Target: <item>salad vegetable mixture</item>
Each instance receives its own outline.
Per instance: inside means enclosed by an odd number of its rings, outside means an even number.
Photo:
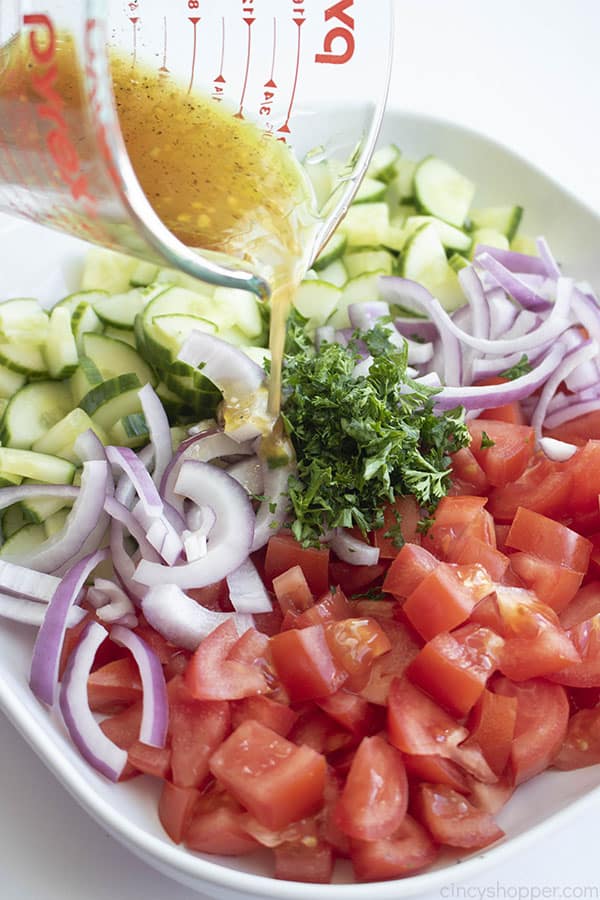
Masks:
[[[235,856],[270,847],[277,878],[328,883],[336,857],[350,858],[357,881],[374,881],[410,875],[433,863],[442,848],[475,851],[504,836],[494,818],[518,785],[551,766],[568,769],[600,762],[600,304],[589,286],[564,276],[546,243],[518,237],[519,207],[472,208],[474,185],[435,156],[413,163],[392,146],[378,151],[355,203],[300,289],[288,332],[278,453],[266,439],[266,314],[249,294],[199,284],[183,275],[102,251],[90,252],[79,291],[46,312],[32,299],[16,299],[0,304],[1,506],[0,615],[39,626],[31,663],[30,687],[43,704],[59,706],[67,731],[89,764],[114,782],[145,774],[162,781],[158,815],[168,837],[194,851]],[[324,162],[311,171],[316,193],[329,191],[336,172]]]

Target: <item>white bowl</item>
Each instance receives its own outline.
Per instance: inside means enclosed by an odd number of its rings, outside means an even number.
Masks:
[[[103,828],[136,855],[166,875],[194,889],[216,897],[254,896],[292,900],[370,900],[375,889],[379,900],[413,896],[441,888],[451,877],[453,882],[473,876],[547,834],[550,829],[562,826],[586,804],[600,799],[600,765],[568,773],[548,771],[520,789],[497,819],[507,834],[502,843],[457,862],[455,857],[446,856],[429,872],[399,881],[360,885],[352,884],[349,866],[341,866],[331,887],[277,881],[267,876],[270,870],[267,855],[235,860],[198,855],[170,843],[156,817],[158,786],[145,777],[120,785],[110,784],[85,764],[71,744],[57,715],[49,715],[31,695],[27,683],[34,634],[30,628],[0,621],[0,707],[58,780]],[[395,140],[408,156],[420,157],[432,152],[455,164],[479,184],[478,204],[519,203],[525,207],[524,234],[545,234],[566,272],[600,287],[600,218],[528,163],[497,143],[449,123],[418,116],[390,113],[383,128],[382,143]],[[0,298],[31,295],[49,302],[75,288],[85,244],[38,227],[0,218],[2,273]]]

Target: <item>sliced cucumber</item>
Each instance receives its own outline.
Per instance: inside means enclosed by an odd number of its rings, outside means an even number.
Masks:
[[[26,379],[25,375],[12,371],[4,366],[0,366],[0,396],[4,398],[11,398],[23,385]]]
[[[112,251],[101,248],[93,248],[88,251],[85,261],[81,282],[82,289],[101,289],[111,293],[118,293],[128,290],[131,277],[139,264],[137,259]]]
[[[52,378],[64,379],[72,375],[78,365],[78,351],[71,325],[71,315],[66,308],[57,306],[52,311],[50,316],[48,332],[44,353],[49,373]]]
[[[398,167],[401,157],[401,150],[394,144],[390,144],[377,149],[373,154],[367,172],[367,176],[387,183],[393,179],[398,173]]]
[[[217,287],[214,292],[213,299],[215,305],[213,314],[207,318],[214,321],[219,329],[237,328],[250,339],[259,337],[263,331],[263,323],[256,296],[250,292],[233,288]]]
[[[491,229],[504,235],[509,242],[513,240],[518,230],[523,214],[523,208],[516,205],[514,206],[506,206],[488,207],[471,210],[469,214],[472,224],[473,230],[486,229]]]
[[[76,466],[66,460],[47,454],[37,453],[29,450],[0,447],[0,469],[4,471],[37,481],[46,483],[63,484],[72,484]]]
[[[339,227],[347,238],[348,246],[361,247],[377,245],[381,244],[389,226],[389,207],[384,201],[376,203],[365,203],[350,207]]]
[[[83,336],[82,343],[83,352],[87,358],[91,360],[99,371],[104,381],[129,373],[135,373],[142,385],[148,383],[155,384],[156,380],[153,372],[137,351],[124,342],[107,336],[93,333],[88,333]]]
[[[337,329],[345,328],[350,325],[348,314],[348,305],[357,302],[380,300],[379,285],[379,279],[382,273],[374,273],[365,273],[349,280],[343,289],[336,308],[327,323]]]
[[[32,444],[32,449],[37,452],[51,454],[68,460],[78,465],[81,461],[74,449],[74,445],[79,435],[90,429],[94,431],[103,444],[108,444],[109,440],[105,431],[95,422],[91,419],[83,409],[77,407],[68,413]]]
[[[311,184],[314,192],[317,209],[321,210],[330,198],[334,185],[333,186],[332,174],[327,160],[322,158],[322,154],[319,154],[319,158],[312,159],[309,153],[303,162],[303,166]]]
[[[94,387],[102,383],[103,379],[98,367],[91,360],[81,354],[78,367],[71,377],[70,382],[70,387],[74,403],[79,404],[80,400]]]
[[[482,228],[474,231],[472,235],[472,250],[470,255],[472,259],[478,245],[485,245],[505,250],[509,250],[510,246],[509,241],[504,234],[491,228]]]
[[[396,174],[389,184],[387,196],[387,200],[391,207],[393,209],[405,201],[413,199],[414,195],[414,178],[418,163],[402,156],[397,162],[395,166]]]
[[[79,405],[98,424],[107,431],[120,419],[129,414],[142,411],[138,395],[141,384],[138,376],[134,373],[127,373],[109,379],[94,387],[81,399]]]
[[[537,246],[535,240],[526,236],[518,235],[512,239],[510,246],[511,250],[527,255],[535,256],[539,255]]]
[[[469,252],[472,244],[472,237],[461,230],[433,216],[414,216],[407,218],[405,224],[405,228],[411,233],[424,224],[430,224],[434,226],[445,248],[449,250],[454,250],[460,252]]]
[[[44,345],[48,329],[48,315],[36,299],[24,298],[10,300],[0,303],[0,340],[10,342],[22,342],[34,345]]]
[[[8,487],[17,486],[22,483],[22,477],[9,473],[0,471],[0,487]]]
[[[445,309],[450,310],[458,308],[466,302],[460,287],[456,273],[448,264],[444,248],[436,229],[432,224],[426,224],[419,227],[415,233],[407,240],[401,263],[401,274],[405,277],[423,284],[440,302]]]
[[[82,301],[77,306],[71,315],[71,325],[78,349],[82,351],[82,343],[84,335],[88,333],[101,333],[103,329],[102,323],[91,305]]]
[[[27,523],[20,503],[16,503],[4,510],[2,516],[2,536],[5,542],[14,534],[22,528]]]
[[[447,163],[431,155],[419,163],[414,176],[415,196],[419,207],[423,213],[437,217],[459,228],[463,226],[467,217],[475,191],[475,185]]]
[[[215,334],[217,329],[214,323],[200,317],[180,314],[164,315],[154,317],[153,321],[155,338],[161,341],[162,346],[170,352],[172,358],[175,359],[187,337],[194,331],[199,331],[210,334]]]
[[[126,416],[115,423],[110,430],[109,434],[111,443],[132,448],[142,447],[149,442],[149,431],[147,423],[143,413],[135,413]]]
[[[137,341],[133,330],[129,330],[108,326],[104,330],[104,335],[126,343],[133,348],[137,350]]]
[[[124,293],[100,297],[93,305],[94,311],[102,322],[106,325],[121,329],[132,329],[135,317],[144,307],[148,301],[147,293],[140,289],[135,289]]]
[[[466,257],[459,253],[455,252],[449,257],[448,262],[451,268],[458,274],[461,270],[469,265],[469,261]]]
[[[23,387],[14,395],[5,411],[0,429],[0,441],[5,446],[27,450],[74,406],[69,385],[65,382],[47,381],[45,382],[33,382]]]
[[[21,343],[17,344],[5,343],[0,343],[0,365],[11,371],[33,378],[41,378],[47,374],[46,363],[41,349],[38,345]]]
[[[382,246],[396,253],[400,252],[403,250],[408,238],[410,235],[409,231],[402,225],[392,223],[386,231],[382,241]]]
[[[69,513],[69,508],[64,508],[54,512],[51,516],[47,517],[43,523],[43,527],[47,538],[51,537],[64,529]]]
[[[323,270],[341,257],[346,249],[347,241],[346,235],[337,230],[329,239],[314,262],[313,267],[316,272],[322,272]]]
[[[299,286],[293,301],[295,309],[308,320],[306,327],[309,331],[324,324],[336,308],[342,293],[340,289],[329,283],[319,280],[303,281]]]
[[[144,261],[137,261],[137,264],[130,277],[130,284],[134,287],[143,287],[151,284],[155,279],[159,272],[159,268],[157,265]]]
[[[95,303],[101,299],[109,296],[107,291],[97,290],[82,290],[66,296],[57,303],[54,307],[65,307],[72,314],[80,304],[88,305],[93,307]]]
[[[163,337],[157,331],[153,321],[156,316],[181,314],[179,315],[196,316],[211,322],[214,311],[214,304],[211,296],[207,296],[178,287],[171,286],[148,304],[135,320],[134,326],[139,349],[146,359],[151,361],[154,368],[159,370],[164,366],[168,366],[173,358],[171,349],[163,345]]]
[[[391,275],[393,271],[395,261],[393,255],[385,249],[373,250],[356,251],[348,254],[344,257],[344,261],[349,277],[353,278],[361,274],[376,271]]]
[[[46,520],[59,511],[72,506],[73,501],[62,498],[54,497],[29,498],[29,499],[21,502],[21,506],[25,521],[37,524],[44,524]]]
[[[5,542],[0,549],[0,557],[5,560],[20,559],[35,551],[46,539],[46,532],[42,525],[30,523],[32,524],[26,524],[12,534]]]
[[[355,204],[378,202],[383,200],[386,194],[387,186],[383,181],[366,176],[362,181],[354,197],[353,202]]]
[[[332,284],[337,287],[343,287],[348,279],[348,273],[342,259],[336,259],[327,266],[319,271],[318,273],[314,273],[314,279]]]

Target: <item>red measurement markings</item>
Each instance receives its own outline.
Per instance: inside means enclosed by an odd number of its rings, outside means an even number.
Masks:
[[[274,78],[276,59],[277,37],[277,18],[273,16],[273,47],[270,78],[264,85],[265,88],[278,88]]]
[[[339,0],[325,11],[324,18],[326,23],[333,21],[333,25],[326,33],[323,43],[323,52],[315,55],[315,63],[342,65],[348,62],[353,56],[355,49],[355,40],[354,36],[355,22],[349,11],[353,8],[354,0]]]
[[[273,19],[273,47],[270,76],[263,86],[264,89],[259,108],[259,115],[268,118],[263,122],[263,126],[268,133],[273,132],[273,124],[267,119],[271,117],[276,99],[278,87],[274,77],[275,71],[276,56],[277,36],[277,20],[275,16]]]
[[[243,20],[246,24],[248,28],[247,37],[247,48],[245,69],[239,108],[234,117],[244,119],[243,111],[246,93],[248,85],[249,77],[251,55],[252,39],[252,26],[255,21],[253,0],[247,0],[242,6]]]
[[[225,17],[221,17],[221,47],[219,73],[214,80],[213,94],[212,95],[214,100],[222,101],[224,92],[224,86],[226,82],[224,75],[225,43],[225,38],[226,34],[225,29]]]
[[[286,134],[290,134],[290,129],[289,125],[295,100],[299,77],[301,53],[302,31],[302,26],[306,20],[304,6],[299,6],[304,0],[292,0],[293,4],[293,9],[292,20],[297,27],[297,44],[295,69],[290,100],[285,122],[278,130],[279,133]]]
[[[193,36],[192,57],[190,69],[190,79],[188,87],[188,93],[192,92],[195,76],[198,37],[197,32],[197,27],[202,17],[192,15],[187,17],[193,28]],[[199,9],[199,0],[188,0],[187,5],[188,10],[194,11]]]
[[[158,70],[160,73],[167,74],[170,72],[167,66],[167,55],[168,39],[167,22],[167,18],[165,15],[163,18],[163,55],[162,64]]]

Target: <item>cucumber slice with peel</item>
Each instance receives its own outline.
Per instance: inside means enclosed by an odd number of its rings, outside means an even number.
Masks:
[[[386,185],[383,181],[366,176],[362,181],[353,199],[353,204],[359,204],[369,202],[378,202],[384,199],[386,192]]]
[[[110,430],[110,441],[115,444],[132,448],[137,448],[142,447],[148,443],[150,435],[147,423],[143,413],[135,413],[126,416],[115,423]]]
[[[414,216],[407,218],[404,226],[411,234],[424,224],[429,224],[433,225],[437,232],[444,247],[449,250],[454,250],[460,252],[469,252],[473,243],[472,237],[461,230],[449,224],[438,218],[431,216]]]
[[[314,278],[334,285],[340,288],[344,286],[348,279],[348,273],[342,259],[336,259],[327,266],[319,271],[318,273],[314,273]]]
[[[27,524],[22,507],[20,503],[16,503],[4,510],[2,514],[2,536],[5,542],[14,534]]]
[[[394,144],[389,144],[375,150],[371,158],[367,172],[367,177],[380,180],[387,183],[395,177],[398,171],[398,167],[401,157],[401,150]]]
[[[46,532],[43,525],[31,523],[23,526],[12,534],[5,542],[0,549],[0,558],[10,561],[12,560],[19,561],[35,551],[47,538]]]
[[[94,431],[103,444],[107,445],[109,441],[107,434],[98,424],[91,419],[83,409],[77,407],[69,412],[41,436],[32,446],[33,451],[54,455],[68,460],[79,466],[81,461],[74,449],[74,445],[79,435],[90,429]]]
[[[330,283],[318,280],[311,280],[300,283],[293,302],[296,310],[308,321],[306,326],[309,331],[324,324],[335,309],[341,295],[342,291]]]
[[[27,384],[18,391],[9,403],[2,419],[0,430],[0,441],[4,446],[27,450],[49,430],[52,426],[66,415],[73,407],[71,391],[67,382],[46,381]]]
[[[361,247],[377,245],[382,243],[389,225],[389,206],[384,202],[365,203],[350,207],[339,227],[346,236],[349,247]]]
[[[81,281],[82,290],[91,289],[104,290],[110,293],[120,293],[129,289],[131,276],[139,265],[138,259],[103,248],[95,247],[89,250],[86,256]]]
[[[17,343],[22,342],[34,345],[44,345],[48,329],[48,313],[42,308],[37,300],[28,298],[18,298],[0,303],[0,340]]]
[[[141,385],[139,378],[135,373],[126,373],[102,382],[93,388],[81,399],[79,406],[105,430],[109,430],[118,419],[135,412],[141,412],[141,406],[138,395]]]
[[[135,373],[142,385],[148,383],[155,384],[156,380],[153,372],[137,351],[124,342],[100,334],[88,333],[83,336],[82,343],[82,350],[86,357],[91,360],[99,371],[104,381],[129,373]]]
[[[467,218],[475,191],[475,185],[468,179],[447,163],[434,156],[430,156],[419,163],[414,176],[415,198],[420,209],[424,214],[434,216],[459,228],[463,226]]]
[[[315,260],[313,266],[314,270],[318,273],[323,271],[327,267],[337,260],[342,257],[347,245],[347,238],[342,232],[336,231],[329,239]]]
[[[372,272],[362,274],[348,281],[343,289],[335,310],[326,323],[337,329],[349,327],[350,323],[348,313],[348,306],[353,303],[367,301],[380,300],[379,280],[383,272]]]
[[[473,242],[470,257],[473,258],[477,248],[480,244],[493,247],[504,250],[508,250],[510,246],[508,238],[502,233],[491,228],[481,228],[473,232],[472,237]]]
[[[419,227],[415,233],[408,239],[401,261],[401,272],[402,276],[422,284],[437,298],[446,310],[454,310],[466,302],[455,271],[449,265],[443,245],[435,227],[429,223]]]
[[[515,205],[513,206],[501,206],[480,208],[471,210],[469,216],[472,224],[473,230],[486,229],[491,229],[504,235],[510,243],[517,233],[523,214],[523,207]]]
[[[72,484],[76,466],[66,460],[51,455],[33,452],[29,450],[0,447],[0,469],[4,471],[40,482],[58,484]]]
[[[357,251],[347,254],[344,258],[344,262],[350,279],[365,273],[376,271],[391,275],[394,269],[394,264],[395,260],[393,255],[385,249],[379,250],[369,250]]]
[[[71,315],[65,307],[55,307],[50,315],[47,339],[44,349],[44,353],[49,373],[52,378],[64,379],[72,375],[79,363],[78,350],[71,326]]]
[[[0,396],[7,399],[12,397],[24,384],[26,380],[26,376],[17,372],[12,371],[4,366],[0,366]]]

